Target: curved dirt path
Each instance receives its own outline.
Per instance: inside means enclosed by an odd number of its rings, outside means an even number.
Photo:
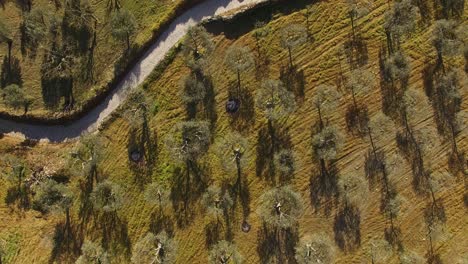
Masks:
[[[197,24],[203,20],[249,4],[253,4],[265,1],[266,0],[208,0],[189,10],[174,20],[168,28],[151,47],[148,51],[136,64],[132,69],[105,100],[83,117],[68,125],[53,125],[53,126],[18,123],[12,121],[0,119],[0,133],[22,136],[26,138],[40,140],[47,140],[53,142],[61,142],[78,137],[84,132],[91,132],[96,131],[99,126],[125,99],[129,91],[141,84],[164,57],[167,52],[185,35],[190,27]]]

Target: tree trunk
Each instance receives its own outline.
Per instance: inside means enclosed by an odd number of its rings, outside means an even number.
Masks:
[[[11,78],[11,64],[12,54],[11,56],[12,50],[12,46],[13,42],[12,40],[8,40],[7,42],[8,48],[8,59],[7,68],[8,78]]]
[[[322,116],[321,111],[321,107],[319,106],[317,106],[318,113],[319,119],[319,123],[320,131],[322,131],[324,127]]]
[[[355,95],[355,91],[354,88],[351,88],[353,102],[356,112],[358,108],[358,107]]]
[[[127,52],[131,51],[130,50],[130,37],[128,32],[127,31],[126,36],[127,48]]]
[[[271,119],[268,119],[268,130],[270,135],[271,145],[271,153],[272,157],[275,151],[276,145],[275,133],[272,121]]]
[[[71,232],[71,228],[70,213],[70,209],[68,208],[67,207],[65,212],[66,214],[66,225],[65,223],[66,231],[66,240],[68,243],[70,236]]]
[[[241,87],[241,81],[240,70],[237,70],[237,83],[238,81],[237,90],[237,99],[239,99],[240,101]]]

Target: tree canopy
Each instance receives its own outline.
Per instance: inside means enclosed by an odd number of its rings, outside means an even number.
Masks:
[[[131,49],[130,48],[130,38],[136,31],[138,25],[134,16],[131,12],[125,9],[120,9],[114,13],[111,19],[112,36],[116,39],[122,41],[126,41],[127,45],[127,50]]]
[[[243,261],[242,257],[238,251],[236,246],[228,241],[222,240],[217,243],[217,244],[213,246],[209,253],[209,263],[212,264],[239,264],[243,262]]]
[[[174,239],[170,238],[166,232],[163,231],[156,235],[150,232],[148,233],[137,242],[133,248],[132,253],[131,262],[137,264],[149,264],[153,263],[168,264],[175,263],[176,253],[177,249],[177,245]]]
[[[265,80],[262,84],[261,89],[257,90],[256,101],[258,108],[265,112],[266,118],[272,121],[287,117],[296,110],[296,104],[294,94],[286,89],[281,81],[273,80]]]
[[[95,208],[100,211],[107,212],[114,212],[121,208],[123,204],[123,194],[120,186],[106,179],[105,181],[98,183],[94,188],[90,196],[90,198]]]
[[[81,248],[82,253],[75,263],[78,264],[94,264],[98,263],[103,264],[109,264],[110,260],[108,254],[98,243],[87,240],[85,240]]]
[[[184,163],[188,161],[194,161],[206,153],[208,149],[211,139],[210,140],[211,135],[208,122],[203,121],[188,121],[184,122],[180,122],[173,127],[171,132],[166,139],[166,145],[173,158],[177,161]]]
[[[264,222],[278,228],[288,228],[294,225],[302,214],[303,210],[303,202],[301,196],[288,186],[270,189],[260,196],[259,201],[258,213]]]
[[[35,188],[36,193],[34,197],[33,206],[38,210],[44,213],[55,212],[64,212],[70,208],[73,204],[74,196],[73,192],[66,186],[51,179],[44,182],[40,183],[36,189]]]
[[[309,264],[318,263],[329,264],[333,263],[335,256],[335,250],[333,246],[333,243],[327,235],[323,233],[319,233],[311,236],[307,236],[300,240],[299,244],[295,248],[296,251],[295,258],[298,264]]]

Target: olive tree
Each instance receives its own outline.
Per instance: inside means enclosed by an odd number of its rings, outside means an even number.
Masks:
[[[131,12],[125,9],[120,9],[114,13],[111,18],[111,32],[113,37],[117,40],[126,42],[127,52],[130,50],[130,39],[133,34],[135,34],[138,25],[134,16]]]
[[[24,16],[24,19],[20,26],[21,38],[21,49],[23,54],[26,54],[28,50],[34,55],[37,49],[42,41],[46,36],[47,32],[47,25],[46,23],[48,15],[44,10],[39,8],[35,8]]]
[[[270,135],[271,140],[272,150],[275,150],[275,136],[273,122],[283,118],[287,118],[290,114],[294,112],[296,108],[296,104],[294,94],[290,91],[286,89],[281,81],[273,80],[264,80],[261,87],[257,92],[256,97],[256,106],[262,111],[263,111],[268,121],[268,127]]]
[[[368,198],[369,193],[369,189],[363,177],[350,173],[352,174],[347,174],[339,178],[338,183],[339,190],[342,195],[343,202],[345,208],[352,206],[356,207],[363,208]]]
[[[165,230],[156,235],[150,232],[148,233],[137,242],[133,248],[132,253],[131,262],[137,264],[150,264],[152,263],[169,264],[175,263],[176,254],[177,250],[177,244],[174,239],[169,237]]]
[[[320,130],[324,128],[324,117],[327,113],[329,111],[335,108],[337,105],[339,97],[339,93],[337,92],[336,87],[328,85],[323,84],[316,87],[312,100],[313,104],[317,111],[319,119]]]
[[[273,162],[274,160],[275,169],[277,169],[280,173],[282,178],[287,179],[293,176],[294,173],[298,167],[298,164],[296,155],[294,151],[290,149],[282,149],[275,153]]]
[[[237,174],[237,181],[240,185],[240,183],[242,172],[242,168],[248,163],[249,159],[249,143],[247,139],[238,132],[231,132],[224,134],[221,138],[217,140],[214,146],[215,154],[217,158],[220,162],[224,170],[229,174],[227,178],[231,178],[231,173],[236,172]]]
[[[0,161],[6,169],[3,169],[0,173],[2,177],[15,185],[20,198],[21,205],[24,205],[26,203],[27,195],[27,191],[25,183],[26,178],[29,170],[26,162],[22,159],[13,155],[6,154],[0,157]]]
[[[312,146],[315,157],[319,160],[329,161],[336,159],[338,153],[341,148],[343,138],[341,132],[334,126],[329,125],[324,127],[321,131],[314,135],[312,139]]]
[[[223,240],[217,243],[217,244],[213,246],[209,253],[209,263],[212,264],[239,264],[243,262],[242,256],[240,254],[237,249],[236,245],[227,241]]]
[[[203,121],[186,121],[177,123],[172,129],[166,139],[166,145],[171,155],[175,161],[185,164],[188,173],[194,163],[207,152],[210,142],[211,135],[208,122]]]
[[[436,117],[438,122],[439,130],[445,134],[449,134],[452,142],[452,151],[454,154],[458,154],[458,149],[456,139],[457,134],[462,130],[462,123],[458,122],[457,115],[461,110],[462,98],[463,100],[462,91],[468,84],[465,73],[450,69],[435,82],[435,97],[432,101],[435,108]]]
[[[371,258],[371,263],[387,263],[390,258],[391,258],[393,250],[392,246],[386,241],[387,240],[374,238],[369,241],[369,245],[367,249],[369,257]]]
[[[182,79],[181,86],[181,97],[184,102],[188,104],[193,103],[195,104],[201,102],[205,98],[207,91],[205,84],[201,81],[199,80],[195,74],[189,74]]]
[[[257,210],[258,213],[264,222],[276,228],[286,229],[291,227],[296,224],[298,219],[303,214],[303,202],[301,196],[288,186],[281,187],[270,189],[260,196],[259,201],[259,206]]]
[[[255,39],[256,43],[256,47],[258,55],[262,54],[261,53],[261,43],[260,45],[261,40],[267,36],[270,33],[268,28],[265,22],[257,21],[254,26],[255,28],[253,32],[253,35]]]
[[[254,58],[249,48],[242,46],[237,46],[233,45],[228,48],[226,52],[225,59],[225,63],[229,69],[237,74],[237,95],[239,98],[241,91],[241,73],[246,71],[254,65]]]
[[[261,88],[257,91],[256,100],[257,105],[265,114],[269,122],[275,121],[289,116],[296,109],[296,105],[295,101],[294,94],[286,89],[281,81],[273,80],[270,79],[263,81]]]
[[[231,197],[227,191],[222,191],[218,186],[212,185],[205,192],[202,197],[202,203],[206,209],[209,214],[215,216],[218,224],[219,224],[219,216],[227,213],[227,212],[233,205],[233,201]]]
[[[297,24],[290,24],[282,29],[281,32],[281,43],[282,47],[288,50],[290,68],[293,68],[293,62],[292,49],[293,49],[303,44],[307,41],[308,35],[308,31],[304,26]]]
[[[356,23],[358,19],[368,14],[370,6],[370,2],[366,1],[351,0],[347,0],[348,10],[348,15],[350,19],[352,32],[353,40],[355,40],[356,31],[355,33],[356,26]]]
[[[94,188],[90,196],[90,198],[93,204],[94,208],[105,213],[114,213],[122,207],[123,203],[123,193],[120,186],[106,179],[105,181],[98,183]]]
[[[26,104],[27,106],[29,100],[27,99],[23,89],[18,86],[19,85],[13,84],[11,84],[3,88],[3,99],[5,104],[15,110],[19,109],[22,107],[26,107]]]
[[[70,154],[69,167],[72,173],[77,173],[84,176],[87,180],[91,182],[95,179],[98,181],[98,165],[102,159],[102,153],[104,146],[104,140],[99,136],[91,134],[84,134],[76,144]]]
[[[150,101],[147,94],[143,90],[139,89],[131,92],[127,98],[126,103],[126,109],[122,115],[124,119],[128,122],[133,129],[136,129],[142,126],[146,121],[147,123],[147,118],[150,106]]]
[[[319,233],[311,236],[307,236],[300,240],[299,245],[295,249],[295,258],[298,264],[309,264],[318,263],[329,264],[334,263],[335,255],[335,249],[333,243],[328,236],[324,233]]]
[[[359,68],[351,71],[349,75],[345,84],[345,87],[348,89],[352,96],[354,107],[356,109],[358,108],[358,104],[356,98],[356,96],[364,94],[368,92],[374,87],[375,83],[375,77],[370,71],[366,69]]]
[[[408,59],[404,53],[399,51],[392,54],[386,58],[383,65],[384,75],[386,81],[390,81],[394,87],[395,82],[398,81],[402,82],[408,78],[410,73],[410,65]]]
[[[444,68],[444,56],[447,57],[462,55],[463,54],[464,42],[468,36],[467,33],[468,29],[465,25],[460,25],[457,21],[451,20],[447,20],[443,19],[435,22],[434,28],[432,32],[432,36],[431,40],[433,45],[436,50],[437,54],[437,66]]]
[[[49,179],[44,182],[40,183],[35,191],[36,192],[34,197],[33,206],[38,210],[45,214],[50,213],[65,213],[66,219],[65,225],[68,239],[71,232],[71,228],[70,209],[73,204],[74,196],[73,192],[66,186],[51,179]]]
[[[207,59],[214,49],[214,44],[212,40],[210,35],[203,26],[192,26],[188,31],[186,36],[183,41],[182,46],[182,51],[184,55],[187,64],[190,68],[194,70],[198,70],[202,68],[206,63]]]
[[[411,251],[405,251],[400,257],[401,264],[424,264],[428,262],[425,259],[415,252]]]
[[[147,202],[152,205],[156,205],[158,206],[161,213],[165,206],[166,206],[171,203],[170,202],[170,191],[168,188],[157,182],[152,182],[151,184],[147,185],[147,186],[144,192],[144,197]]]
[[[108,254],[98,243],[87,240],[85,240],[81,248],[81,253],[80,257],[76,260],[75,264],[97,264],[95,263],[104,264],[109,264],[110,262],[109,256]]]
[[[411,0],[403,0],[401,1],[394,2],[393,7],[385,13],[384,18],[384,27],[385,33],[387,37],[387,47],[390,54],[394,53],[398,48],[399,50],[400,42],[402,37],[409,34],[415,30],[416,24],[416,18],[418,14],[418,8],[414,6]],[[397,47],[394,46],[396,43]]]

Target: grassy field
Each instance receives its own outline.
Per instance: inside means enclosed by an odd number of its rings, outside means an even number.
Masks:
[[[110,179],[123,187],[127,203],[118,213],[119,219],[110,234],[104,234],[99,217],[94,214],[85,222],[79,216],[79,200],[74,207],[72,219],[78,245],[85,238],[98,241],[110,235],[109,251],[115,264],[129,262],[131,248],[146,232],[164,229],[173,234],[178,243],[177,263],[205,263],[213,239],[233,239],[247,263],[269,263],[265,256],[268,240],[263,232],[261,220],[256,211],[259,197],[265,190],[280,185],[277,178],[270,178],[265,170],[259,169],[259,161],[262,157],[261,147],[265,142],[264,132],[267,128],[266,117],[246,99],[253,98],[264,78],[279,79],[282,68],[288,65],[288,52],[280,46],[279,31],[290,23],[304,23],[304,9],[285,14],[276,14],[265,26],[269,33],[261,42],[262,59],[256,56],[257,65],[263,65],[243,74],[245,102],[241,116],[232,117],[225,112],[225,103],[236,84],[236,76],[223,65],[226,49],[231,45],[244,45],[255,51],[256,43],[253,33],[220,35],[214,37],[216,48],[208,70],[214,85],[213,106],[207,115],[213,122],[212,134],[214,142],[229,131],[236,130],[248,138],[253,156],[244,169],[245,185],[248,190],[248,204],[236,203],[228,225],[224,221],[218,234],[212,234],[214,220],[205,213],[199,201],[200,192],[209,184],[227,185],[222,182],[225,174],[211,149],[201,162],[203,184],[193,184],[188,213],[181,211],[182,201],[179,195],[184,190],[179,181],[183,169],[174,164],[164,145],[164,139],[175,123],[187,119],[187,113],[180,95],[180,82],[189,71],[180,54],[158,79],[146,84],[146,93],[157,110],[149,121],[150,138],[154,144],[148,151],[155,155],[155,162],[142,167],[135,166],[129,159],[129,152],[135,139],[128,123],[117,115],[100,131],[105,143],[103,159],[99,166],[101,177]],[[290,185],[301,194],[306,209],[299,222],[297,236],[293,236],[292,241],[307,235],[323,232],[334,240],[334,223],[339,207],[334,200],[328,200],[317,207],[311,201],[311,183],[316,178],[318,166],[312,157],[311,142],[312,127],[319,120],[311,101],[315,90],[319,84],[336,84],[344,93],[340,75],[349,73],[350,67],[344,55],[338,56],[341,47],[351,36],[346,1],[324,1],[311,4],[310,29],[314,39],[293,51],[294,59],[299,71],[303,71],[304,88],[303,95],[298,97],[298,110],[280,124],[281,132],[297,155],[299,166]],[[11,205],[1,204],[0,237],[9,242],[8,260],[14,263],[72,262],[80,252],[73,244],[68,251],[62,246],[54,246],[53,241],[56,226],[63,223],[63,217],[43,217],[33,211],[24,212]],[[466,190],[464,175],[453,175],[452,181],[437,195],[445,207],[447,236],[435,248],[443,263],[465,263],[468,244],[468,220],[465,194]],[[429,203],[428,197],[415,193],[412,183],[413,177],[410,164],[405,160],[400,160],[395,179],[397,192],[405,198],[396,223],[402,231],[400,237],[404,252],[413,251],[424,257],[429,247],[423,212]],[[380,186],[373,186],[360,214],[360,244],[353,250],[336,250],[336,263],[371,263],[369,256],[370,239],[384,237],[384,230],[389,224],[380,211]],[[345,135],[344,146],[338,155],[336,165],[340,176],[355,173],[364,177],[364,161],[370,142],[346,131],[345,112],[352,98],[345,92],[338,105],[329,115],[329,122],[338,125]],[[0,153],[12,153],[28,160],[32,167],[45,167],[59,171],[73,143],[55,144],[40,143],[34,146],[23,146],[20,139],[5,137],[0,140]],[[358,21],[367,52],[368,63],[365,67],[372,72],[379,84],[379,53],[385,44],[382,27],[384,11],[388,8],[387,1],[379,0],[374,2],[370,13]],[[410,57],[411,71],[408,88],[423,89],[422,71],[427,64],[435,62],[436,54],[429,40],[431,27],[421,22],[410,39],[404,41],[402,48]],[[146,204],[143,195],[144,186],[153,180],[173,186],[173,205],[160,218],[155,208]],[[439,136],[425,158],[434,172],[447,172],[450,142]],[[382,108],[381,90],[377,85],[360,100],[365,102],[372,117]],[[436,128],[432,108],[428,105],[419,117],[415,129]],[[379,143],[389,156],[399,153],[394,133],[390,133]],[[465,128],[456,138],[460,151],[468,151],[468,132]],[[249,233],[242,232],[240,226],[245,216],[253,227]],[[72,177],[70,185],[77,189],[80,182],[79,177]],[[396,249],[388,263],[400,263]],[[463,67],[463,58],[455,58],[449,63]],[[466,88],[463,93],[462,111],[467,111]],[[5,197],[7,184],[1,182],[0,197]],[[462,19],[466,22],[468,13],[466,6]],[[204,112],[199,112],[197,119],[205,118]]]
[[[113,79],[118,68],[122,68],[127,62],[121,58],[128,57],[124,53],[126,48],[126,44],[116,40],[112,37],[110,27],[110,14],[107,8],[107,1],[97,0],[91,0],[90,3],[98,22],[97,27],[97,45],[95,50],[94,81],[75,81],[74,94],[76,101],[75,110],[79,110],[84,103],[95,96]],[[41,45],[35,58],[30,58],[21,54],[20,45],[20,25],[23,14],[13,3],[9,2],[4,9],[0,9],[0,17],[10,28],[14,39],[13,46],[13,56],[17,57],[20,61],[22,73],[23,85],[29,98],[33,100],[29,114],[40,117],[52,117],[64,114],[60,111],[62,106],[60,105],[55,109],[47,109],[42,99],[41,76],[40,71],[44,52],[50,48],[45,40]],[[132,48],[135,52],[151,39],[154,31],[167,21],[173,18],[176,8],[188,2],[184,0],[131,1],[125,0],[121,2],[122,8],[128,9],[136,18],[138,25],[137,32],[132,38]],[[39,0],[34,2],[33,9],[42,9],[47,11],[49,15],[56,13],[62,18],[64,11],[63,7],[57,11],[52,1]],[[0,110],[16,115],[22,115],[24,110],[14,110],[5,106],[2,99],[0,103]],[[2,61],[7,52],[6,44],[0,48],[0,55]]]

